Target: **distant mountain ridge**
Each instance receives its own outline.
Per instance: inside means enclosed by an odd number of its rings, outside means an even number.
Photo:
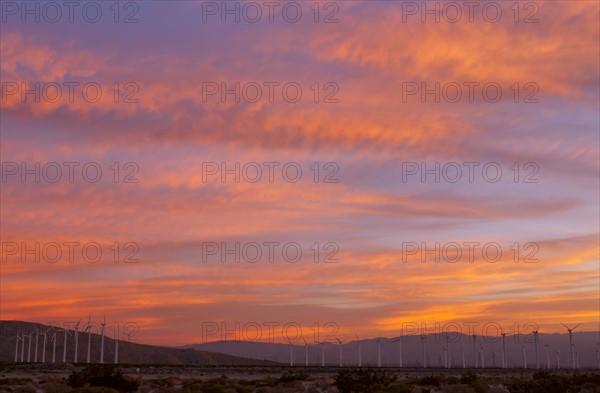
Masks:
[[[118,363],[123,364],[153,364],[176,365],[212,365],[216,366],[233,365],[256,365],[265,363],[256,360],[189,348],[186,349],[148,345],[119,340],[118,347]],[[45,363],[52,362],[54,344],[51,340],[53,333],[52,326],[37,323],[18,321],[0,321],[0,362],[11,362],[15,360],[15,346],[17,333],[22,332],[28,334],[37,330],[42,332],[48,330],[45,352]],[[80,330],[78,336],[78,363],[87,363],[88,333],[84,333]],[[25,346],[23,351],[20,343],[17,355],[19,362],[23,352],[25,362],[29,358],[32,363],[35,359],[35,334],[31,341],[31,350],[29,350],[29,338],[25,336]],[[90,358],[91,363],[99,363],[101,338],[99,334],[91,333]],[[114,363],[115,357],[115,340],[105,335],[104,348],[104,363]],[[61,327],[57,329],[56,353],[55,357],[56,363],[63,363],[64,331]],[[72,363],[74,359],[75,344],[74,339],[74,330],[68,330],[66,363]],[[43,336],[39,335],[38,342],[37,360],[41,363],[43,354]]]
[[[483,366],[488,367],[502,367],[502,337],[478,336],[474,348],[471,336],[460,334],[451,334],[446,361],[445,341],[442,335],[438,334],[426,335],[425,356],[428,367],[445,367],[447,361],[450,367],[463,367],[463,349],[466,367],[475,367],[475,355],[477,355],[477,365],[481,366],[481,345],[483,345]],[[223,353],[237,356],[250,357],[282,363],[290,363],[290,344],[243,341],[216,341],[189,345],[185,347]],[[396,338],[376,338],[360,340],[362,366],[376,366],[378,362],[378,339],[381,346],[381,366],[399,367],[400,361],[400,347]],[[568,334],[543,334],[539,333],[538,352],[540,368],[546,368],[548,363],[546,345],[549,345],[550,368],[557,368],[557,350],[561,369],[571,368],[571,359]],[[306,351],[308,350],[308,365],[321,365],[323,350],[326,365],[340,365],[340,347],[338,343],[328,342],[323,345],[313,344],[308,345],[292,343],[292,357],[294,365],[304,365],[306,361]],[[507,364],[512,368],[522,368],[526,362],[528,368],[536,368],[535,344],[532,335],[517,334],[505,336]],[[573,332],[573,339],[575,351],[579,359],[579,368],[599,368],[600,354],[600,332]],[[402,342],[402,367],[423,367],[423,346],[420,336],[405,336]],[[355,339],[342,345],[343,364],[349,366],[358,366],[358,341]]]

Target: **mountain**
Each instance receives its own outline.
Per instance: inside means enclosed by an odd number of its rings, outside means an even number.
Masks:
[[[237,356],[250,357],[290,364],[290,344],[241,341],[216,341],[199,344],[193,344],[185,347]],[[556,367],[557,351],[561,368],[571,368],[571,360],[568,334],[539,334],[538,353],[541,369],[546,367],[549,355],[551,367]],[[399,366],[399,342],[391,338],[360,340],[362,365],[376,366],[378,361],[378,339],[381,346],[381,360],[383,366]],[[508,365],[512,367],[523,367],[524,363],[523,350],[528,368],[535,368],[536,362],[534,336],[518,334],[505,336]],[[320,365],[323,349],[325,356],[325,363],[329,365],[339,365],[340,357],[340,345],[336,343],[325,343],[323,348],[320,344],[302,345],[291,345],[294,365],[301,365],[305,363],[306,350],[308,350],[308,360],[310,365]],[[573,332],[574,352],[578,355],[580,368],[598,368],[600,344],[599,332]],[[451,332],[449,340],[448,362],[455,367],[463,367],[463,347],[466,367],[474,367],[475,360],[473,340],[470,336]],[[478,336],[475,346],[478,356],[478,363],[481,364],[480,346],[483,345],[483,358],[485,367],[502,367],[502,337],[494,336]],[[402,358],[404,367],[421,367],[423,363],[423,346],[420,336],[405,336],[402,341]],[[445,341],[442,334],[428,334],[426,338],[425,349],[428,367],[442,367],[445,363]],[[342,345],[342,354],[345,365],[358,365],[358,340],[353,340]],[[548,354],[545,344],[549,345]]]
[[[197,365],[255,365],[264,363],[257,360],[189,348],[176,348],[147,345],[120,340],[118,344],[118,363],[129,364]],[[0,321],[0,361],[14,361],[16,337],[19,332],[29,333],[37,331],[42,332],[46,331],[45,360],[51,363],[54,350],[54,343],[52,339],[56,331],[56,362],[60,363],[63,359],[63,354],[65,330],[37,323],[18,321]],[[80,331],[78,335],[78,362],[85,363],[87,359],[88,333]],[[100,351],[101,335],[91,333],[91,362],[99,363],[100,358]],[[115,359],[115,340],[105,336],[104,363],[113,363]],[[67,330],[67,362],[73,362],[75,346],[74,338],[75,330]],[[28,355],[29,339],[26,335],[24,349],[19,343],[18,359],[21,360],[21,350],[26,362]],[[42,361],[43,351],[43,337],[41,333],[38,337],[38,361]],[[30,358],[33,362],[35,355],[35,335],[32,335]]]

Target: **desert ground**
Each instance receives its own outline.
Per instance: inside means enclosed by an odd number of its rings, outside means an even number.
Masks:
[[[81,365],[15,364],[5,363],[0,366],[0,393],[10,392],[27,393],[106,393],[125,392],[158,393],[182,392],[193,393],[355,393],[363,392],[384,393],[594,393],[600,393],[600,370],[554,370],[550,372],[534,370],[476,369],[430,369],[366,368],[259,366],[222,367],[123,365],[117,367],[110,365]]]

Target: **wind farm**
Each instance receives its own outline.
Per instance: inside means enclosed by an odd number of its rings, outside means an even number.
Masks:
[[[302,343],[295,343],[288,339],[286,343],[234,340],[220,340],[178,347],[185,351],[198,350],[225,354],[240,359],[250,359],[295,367],[307,366],[340,367],[477,369],[493,368],[508,369],[560,369],[560,363],[571,369],[600,369],[598,358],[598,332],[573,333],[574,328],[567,334],[541,334],[537,330],[527,334],[510,335],[503,333],[495,336],[469,335],[454,332],[407,335],[385,338],[361,339],[356,335],[343,339],[335,337],[328,341],[318,341],[310,343],[302,336]],[[132,346],[148,347],[140,343],[132,342],[129,334],[114,336],[106,335],[106,317],[95,331],[91,314],[84,330],[87,345],[81,348],[76,338],[80,322],[65,325],[71,328],[34,323],[1,321],[3,356],[0,360],[18,363],[66,363],[105,364],[105,355],[112,359],[112,364],[144,363],[137,358],[130,359]],[[539,344],[546,348],[545,363],[540,363]],[[580,347],[590,349],[575,351],[574,333],[582,343]],[[464,348],[469,345],[473,345],[473,352],[470,358]],[[508,358],[507,353],[520,353],[520,359]],[[557,355],[552,363],[549,348],[554,348]],[[570,355],[560,361],[560,352]],[[500,354],[500,362],[496,363],[496,354]],[[535,359],[533,366],[527,359]],[[282,362],[287,356],[288,362]],[[36,335],[42,338],[37,340]]]
[[[310,343],[303,338],[299,344],[289,341],[280,343],[231,340],[186,345],[180,348],[150,346],[130,341],[131,334],[112,337],[105,334],[109,322],[104,316],[98,328],[94,328],[93,317],[89,315],[84,330],[87,345],[79,348],[75,339],[79,322],[64,324],[72,328],[19,321],[0,321],[1,354],[0,369],[19,375],[35,376],[38,370],[51,370],[59,375],[93,366],[116,367],[137,378],[142,386],[161,376],[166,378],[174,372],[181,378],[198,381],[198,373],[215,378],[225,372],[241,380],[258,375],[268,379],[280,375],[286,378],[303,378],[321,384],[333,383],[351,372],[360,377],[362,372],[375,373],[412,386],[435,377],[441,381],[475,375],[478,381],[506,381],[507,385],[520,378],[529,378],[537,372],[549,373],[567,378],[574,372],[600,379],[600,365],[597,360],[598,332],[574,332],[574,327],[569,334],[544,334],[537,330],[529,334],[512,335],[503,332],[494,336],[459,334],[452,332],[407,335],[403,332],[395,337],[358,338],[357,334]],[[538,366],[538,343],[546,347],[546,361]],[[585,349],[571,352],[575,340],[583,348],[592,348],[586,353]],[[470,359],[465,347],[474,344],[475,349]],[[554,362],[551,361],[550,348],[557,348]],[[521,354],[517,359],[505,356],[508,352]],[[104,358],[105,354],[116,362],[107,364]],[[533,367],[529,361],[527,355],[537,360]],[[570,366],[570,361],[575,358],[575,371]],[[35,341],[36,331],[42,339]],[[121,356],[116,356],[117,348],[121,349]],[[79,358],[73,353],[77,350],[81,352]],[[68,360],[82,359],[78,364]],[[561,361],[561,353],[569,355]],[[497,362],[497,354],[501,355],[501,361]],[[36,349],[42,356],[35,357]],[[46,351],[53,355],[47,358]],[[30,348],[28,337],[32,337]]]

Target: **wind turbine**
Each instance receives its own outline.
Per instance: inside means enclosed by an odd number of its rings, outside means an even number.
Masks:
[[[40,334],[38,330],[37,325],[34,325],[35,333],[35,339],[34,358],[34,362],[37,363],[38,359],[38,350],[39,334]]]
[[[547,361],[547,369],[550,369],[550,359],[549,348],[549,344],[545,344],[546,349]]]
[[[86,359],[88,364],[90,363],[91,347],[91,327],[92,329],[91,320],[91,315],[90,313],[87,325],[84,331],[85,333],[87,330],[88,334],[88,338],[87,353],[87,359]]]
[[[325,367],[325,352],[324,348],[325,342],[323,341],[324,342],[319,342],[317,343],[321,345],[321,363],[322,367]]]
[[[53,348],[52,363],[55,363],[56,359],[56,348],[57,336],[57,332],[55,329],[52,337],[51,340],[53,343]]]
[[[422,345],[423,366],[423,368],[425,368],[427,367],[426,354],[426,335],[422,334],[421,333],[420,337]]]
[[[21,363],[25,362],[24,361],[24,355],[25,339],[25,335],[23,332],[19,332],[21,333],[20,342],[21,340]]]
[[[355,334],[357,339],[358,357],[358,367],[361,367],[362,365],[361,349],[360,338]]]
[[[557,369],[560,369],[560,350],[557,350],[556,353],[556,357]]]
[[[376,341],[377,341],[378,349],[378,367],[381,367],[381,339],[378,338]]]
[[[118,348],[119,342],[119,326],[117,322],[115,332],[116,330],[115,337],[115,350],[114,363],[117,364],[118,364],[118,352],[119,346]]]
[[[52,328],[48,328],[42,333],[43,337],[42,357],[42,363],[45,363],[46,348],[47,342],[47,331],[51,329]]]
[[[75,346],[74,359],[74,363],[77,363],[78,353],[78,338],[79,328],[81,320],[79,320],[77,324],[75,326],[75,331],[74,336]]]
[[[475,368],[478,368],[478,355],[476,345],[476,341],[477,337],[476,334],[474,334],[472,335],[473,341],[473,347],[475,363]]]
[[[293,367],[293,346],[290,339],[288,338],[290,353],[290,366]]]
[[[70,334],[68,329],[64,329],[64,333],[63,350],[63,363],[66,363],[67,348],[68,334]]]
[[[536,330],[537,331],[533,331],[535,348],[536,362],[536,368],[539,369],[540,367],[539,361],[538,342],[539,342],[538,331]]]
[[[573,369],[575,369],[575,359],[573,347],[574,346],[572,337],[572,333],[576,328],[580,326],[580,324],[578,324],[574,327],[573,328],[569,328],[568,326],[563,323],[560,323],[566,328],[567,328],[569,335],[569,339],[571,355],[571,364]]]
[[[501,331],[502,339],[502,366],[503,368],[507,368],[506,350],[506,346],[505,341],[506,333],[502,332]]]
[[[444,349],[445,361],[445,368],[450,368],[449,357],[449,351],[450,353],[449,346],[449,337],[446,333],[445,338],[445,340],[446,344]]]
[[[32,361],[31,360],[31,340],[33,333],[34,332],[32,332],[28,334],[28,339],[29,337],[28,344],[27,361],[28,362]]]
[[[481,364],[481,368],[485,368],[484,356],[484,352],[485,348],[480,342],[480,348]]]
[[[15,337],[11,337],[10,339],[15,339],[15,358],[14,362],[17,363],[18,361],[18,352],[20,337],[20,330]]]
[[[340,361],[339,366],[342,367],[343,367],[343,345],[341,340],[338,340],[340,339],[336,337],[336,339],[339,344],[339,351]]]
[[[101,324],[101,339],[100,358],[100,362],[101,364],[104,363],[104,343],[106,328],[106,319],[104,314],[103,322]]]
[[[466,352],[463,344],[462,351],[462,359],[463,369],[466,368]]]
[[[523,362],[523,366],[526,370],[527,366],[527,361],[525,347],[523,344],[522,349],[521,351],[522,353]]]
[[[302,335],[302,338],[305,344],[305,367],[308,367],[308,345],[306,341]]]
[[[402,368],[403,366],[402,346],[402,345],[402,335],[400,336],[391,342],[398,342],[399,352],[399,368]]]

